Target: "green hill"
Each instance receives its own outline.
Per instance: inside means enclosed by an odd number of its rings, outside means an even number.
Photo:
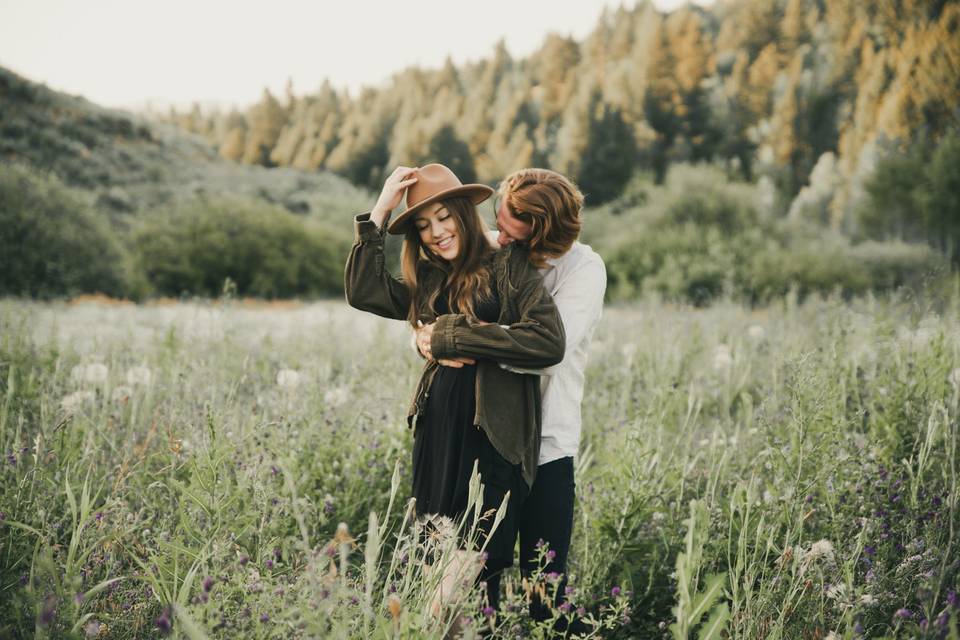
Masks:
[[[67,185],[90,192],[97,208],[109,213],[115,222],[129,215],[172,205],[178,206],[198,198],[224,195],[268,202],[296,214],[331,219],[369,206],[370,194],[327,172],[305,172],[294,169],[245,166],[221,159],[207,141],[167,124],[159,123],[131,113],[103,108],[85,99],[57,92],[0,67],[0,158],[55,175]]]

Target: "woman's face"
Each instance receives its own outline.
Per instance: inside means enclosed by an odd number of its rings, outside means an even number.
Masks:
[[[452,261],[460,254],[460,234],[453,214],[447,210],[443,202],[437,202],[417,213],[413,223],[419,234],[422,243],[430,251],[446,261]]]

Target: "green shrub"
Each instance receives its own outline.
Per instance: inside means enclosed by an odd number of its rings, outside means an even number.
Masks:
[[[334,234],[281,208],[250,200],[216,198],[193,201],[181,207],[148,217],[135,232],[133,241],[144,272],[157,293],[177,296],[185,294],[215,296],[223,292],[227,279],[235,283],[237,294],[271,298],[307,295],[334,295],[342,292],[342,272],[350,242],[348,225],[344,225],[343,233]]]
[[[42,174],[18,164],[0,164],[0,295],[43,297],[70,295],[85,292],[100,292],[113,296],[137,296],[140,286],[138,276],[133,272],[128,254],[104,218],[95,211],[82,193],[67,187],[55,177]]]
[[[811,294],[838,291],[846,296],[924,284],[947,271],[947,261],[928,245],[897,242],[869,242],[853,246],[849,239],[818,224],[763,215],[756,207],[756,187],[726,182],[726,178],[711,168],[676,167],[663,187],[634,184],[624,197],[634,199],[639,188],[645,193],[638,207],[616,202],[586,214],[589,241],[606,259],[611,299],[628,299],[652,292],[662,299],[704,306],[724,295],[753,304],[764,304],[793,290],[802,298]]]

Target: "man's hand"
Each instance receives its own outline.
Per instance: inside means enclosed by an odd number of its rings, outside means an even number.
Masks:
[[[421,354],[427,359],[432,360],[433,358],[431,347],[432,334],[435,324],[431,323],[417,327],[416,332],[416,339],[417,347]],[[465,365],[475,365],[475,360],[471,358],[461,357],[451,359],[440,359],[437,361],[439,365],[455,368],[461,368]]]

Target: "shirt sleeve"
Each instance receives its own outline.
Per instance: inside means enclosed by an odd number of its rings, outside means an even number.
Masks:
[[[553,298],[562,319],[566,335],[566,355],[576,350],[590,330],[601,317],[607,281],[606,270],[603,262],[600,258],[588,261],[568,275],[561,284]],[[562,365],[562,361],[560,364],[537,370],[513,367],[501,363],[501,367],[519,373],[531,373],[543,376],[554,375]]]

